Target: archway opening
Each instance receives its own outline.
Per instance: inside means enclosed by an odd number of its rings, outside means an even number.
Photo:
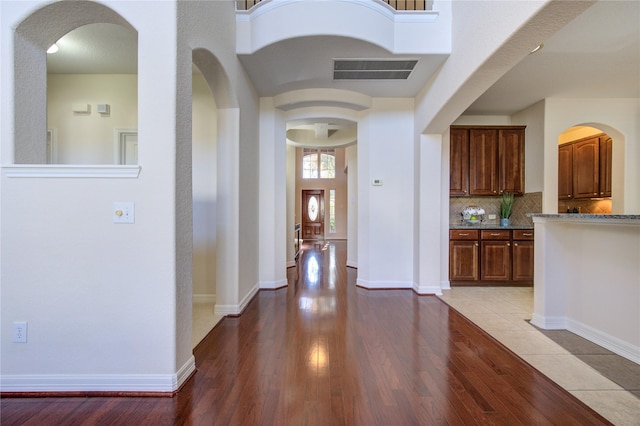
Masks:
[[[605,214],[612,214],[614,210],[614,204],[621,207],[623,203],[622,180],[621,180],[623,165],[619,159],[623,157],[624,143],[615,130],[598,124],[582,124],[568,128],[558,136],[558,213]]]

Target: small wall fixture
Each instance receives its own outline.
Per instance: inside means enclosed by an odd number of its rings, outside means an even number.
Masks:
[[[110,105],[108,104],[97,104],[97,112],[101,114],[110,114]]]
[[[542,43],[540,44],[533,49],[530,53],[531,54],[535,53],[541,50],[544,46],[544,44]]]
[[[79,103],[73,103],[72,106],[72,111],[75,113],[89,113],[90,111],[90,106],[89,104]]]

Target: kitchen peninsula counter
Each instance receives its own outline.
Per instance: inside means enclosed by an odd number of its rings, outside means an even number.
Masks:
[[[640,364],[640,215],[552,214],[532,214],[535,232],[534,307],[531,323],[543,329],[566,329],[635,362]]]
[[[509,226],[500,226],[499,223],[487,223],[473,224],[455,223],[449,225],[449,229],[467,229],[490,230],[530,230],[535,227],[532,225],[517,225],[513,224]]]

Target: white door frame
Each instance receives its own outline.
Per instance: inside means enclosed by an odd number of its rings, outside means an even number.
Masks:
[[[125,164],[125,160],[124,156],[126,152],[125,146],[126,142],[126,138],[129,136],[137,136],[138,130],[134,128],[115,128],[114,131],[114,164],[120,165]]]

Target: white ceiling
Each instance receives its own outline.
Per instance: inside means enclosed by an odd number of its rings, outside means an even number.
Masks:
[[[507,73],[469,107],[465,114],[484,115],[512,114],[548,97],[614,98],[640,98],[640,0],[617,1],[601,0],[545,42],[542,50],[529,56]],[[242,55],[240,59],[261,96],[272,96],[286,91],[307,88],[331,88],[352,90],[372,96],[387,96],[400,97],[415,96],[446,58],[441,56],[413,57],[420,60],[409,80],[332,81],[333,58],[362,58],[371,59],[398,58],[378,47],[364,41],[337,37],[307,37],[302,39],[287,40],[265,48],[251,55]],[[66,35],[59,42],[60,52],[48,56],[48,70],[52,73],[135,73],[137,69],[137,35],[122,27],[109,24],[92,24],[78,29]]]

